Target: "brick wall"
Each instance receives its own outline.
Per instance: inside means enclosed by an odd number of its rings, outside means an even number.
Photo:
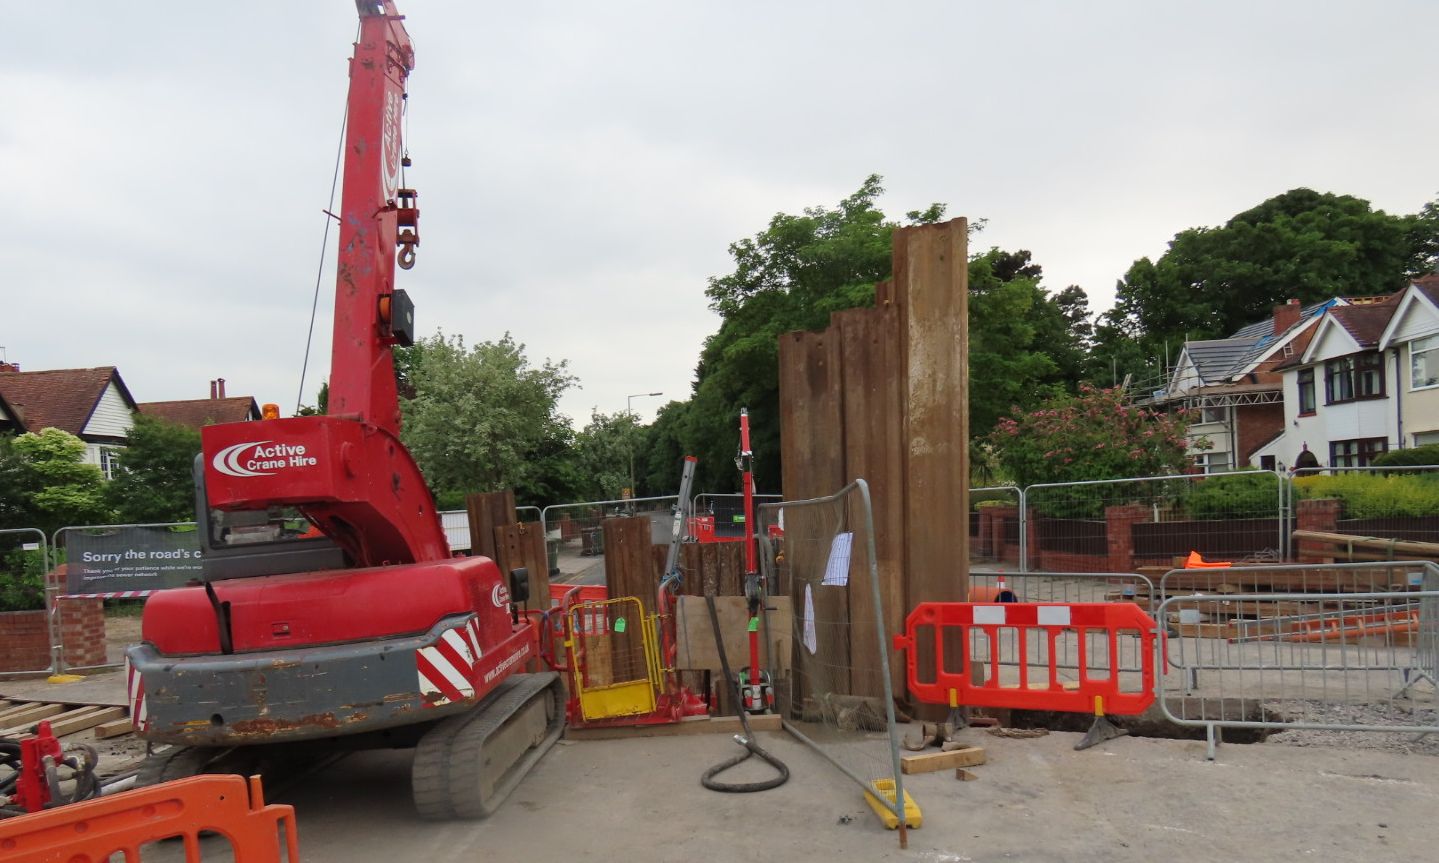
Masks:
[[[0,663],[0,672],[45,670],[49,667],[49,639],[45,610],[1,612],[0,615]]]
[[[1111,572],[1129,572],[1134,565],[1134,551],[1133,524],[1150,520],[1151,510],[1147,507],[1139,505],[1119,505],[1107,507],[1105,511],[1107,539],[1109,558],[1108,563]]]
[[[1336,532],[1338,519],[1342,509],[1342,501],[1330,498],[1298,500],[1296,511],[1296,529],[1301,530],[1327,532],[1331,533]],[[1297,561],[1301,563],[1333,563],[1333,558],[1325,555],[1331,548],[1330,544],[1313,542],[1299,541],[1295,552]]]
[[[1261,446],[1269,442],[1284,430],[1283,404],[1271,404],[1244,406],[1236,409],[1237,436],[1238,452],[1235,463],[1236,469],[1248,465],[1250,456]]]
[[[58,621],[66,665],[71,668],[99,665],[106,663],[106,637],[103,601],[97,598],[75,598],[60,596],[58,600]],[[0,613],[0,672],[45,670],[50,667],[50,642],[45,610]],[[66,568],[62,565],[46,576],[47,584],[63,586]]]

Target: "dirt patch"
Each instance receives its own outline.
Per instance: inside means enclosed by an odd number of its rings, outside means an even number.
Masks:
[[[1271,712],[1286,717],[1286,721],[1301,721],[1337,725],[1386,725],[1400,727],[1422,725],[1439,726],[1439,706],[1432,702],[1410,704],[1398,701],[1375,704],[1333,704],[1304,701],[1287,701],[1265,705]],[[1439,734],[1420,735],[1412,731],[1392,732],[1366,732],[1320,729],[1289,729],[1270,735],[1269,742],[1293,746],[1335,746],[1353,749],[1379,750],[1407,754],[1439,756]]]

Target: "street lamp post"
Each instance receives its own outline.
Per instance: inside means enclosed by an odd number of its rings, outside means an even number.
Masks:
[[[634,456],[633,447],[634,440],[632,438],[627,446],[629,458],[629,480],[630,498],[636,497],[635,490]],[[647,393],[633,394],[627,396],[627,403],[626,414],[632,418],[634,417],[631,405],[633,398],[642,397],[658,397],[663,395],[662,391]]]

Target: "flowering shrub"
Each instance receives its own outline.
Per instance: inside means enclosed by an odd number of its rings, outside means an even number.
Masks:
[[[1186,428],[1193,417],[1187,412],[1163,412],[1125,403],[1120,390],[1082,386],[1079,395],[1057,397],[1026,413],[1013,408],[1013,416],[1002,418],[988,439],[998,454],[998,459],[1015,484],[1053,483],[1178,474],[1186,465]]]

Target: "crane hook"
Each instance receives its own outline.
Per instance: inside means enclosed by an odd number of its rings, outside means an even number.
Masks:
[[[401,269],[408,270],[414,267],[416,256],[415,247],[410,244],[405,244],[401,246],[398,256],[398,264]]]

